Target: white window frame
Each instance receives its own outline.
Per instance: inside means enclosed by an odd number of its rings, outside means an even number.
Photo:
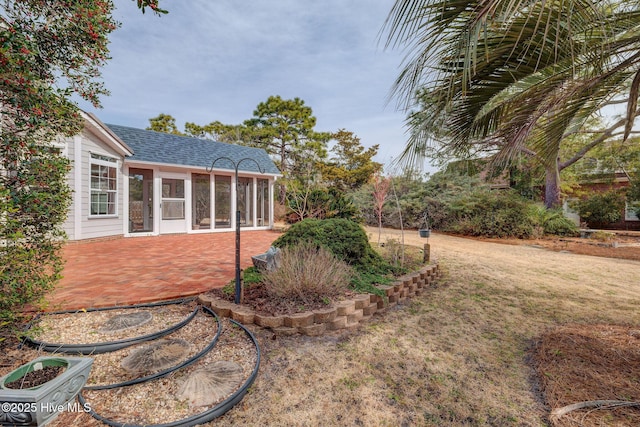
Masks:
[[[635,213],[635,209],[627,202],[625,202],[625,221],[640,221],[640,219]]]
[[[118,159],[98,153],[90,153],[89,178],[89,218],[114,218],[118,216]],[[95,165],[113,169],[114,181],[114,189],[109,189],[107,184],[107,189],[100,188],[101,181],[101,175],[97,176],[98,180],[98,187],[94,189],[94,183],[93,166]],[[93,205],[94,207],[93,196],[103,194],[107,196],[106,207],[107,205],[107,213],[94,213]],[[108,209],[112,205],[112,212]],[[109,175],[107,170],[107,181]]]

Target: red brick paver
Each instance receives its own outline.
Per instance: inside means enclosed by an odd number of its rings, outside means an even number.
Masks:
[[[65,267],[62,280],[58,287],[47,299],[49,303],[48,310],[65,310],[139,303],[157,301],[193,295],[226,285],[235,277],[235,232],[223,233],[171,235],[152,237],[135,237],[104,241],[69,243],[64,248]],[[272,231],[242,231],[241,236],[241,269],[252,265],[251,256],[265,252],[279,234]]]

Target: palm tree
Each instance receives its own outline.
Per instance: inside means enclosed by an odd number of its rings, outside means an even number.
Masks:
[[[397,0],[387,20],[388,46],[407,46],[410,53],[393,89],[403,108],[414,108],[407,119],[412,132],[400,161],[412,164],[430,151],[442,156],[460,156],[469,152],[491,154],[494,163],[504,165],[523,153],[538,159],[546,170],[546,203],[548,207],[560,204],[560,170],[579,160],[590,149],[613,135],[616,129],[625,126],[624,138],[628,137],[637,109],[640,57],[640,12],[636,1],[549,0],[544,2],[529,0]],[[627,116],[602,132],[567,160],[559,160],[560,146],[565,136],[582,128],[588,119],[608,103],[623,94],[629,95]]]

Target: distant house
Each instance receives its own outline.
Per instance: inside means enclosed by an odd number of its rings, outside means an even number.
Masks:
[[[245,229],[270,229],[273,225],[273,207],[274,183],[281,174],[266,152],[260,149],[115,125],[105,125],[94,115],[83,113],[85,125],[82,133],[66,140],[61,147],[62,154],[71,160],[72,168],[69,174],[69,183],[74,195],[65,228],[70,240],[79,240],[121,236],[156,235],[174,233],[201,233],[230,231],[236,227],[236,210],[240,210],[240,226]],[[236,164],[238,171],[238,187],[236,191]]]
[[[582,191],[587,194],[601,193],[611,190],[624,190],[631,184],[627,174],[619,170],[612,170],[602,166],[598,160],[591,158],[585,158],[583,162],[585,166],[579,172],[579,184]],[[508,171],[504,171],[497,177],[491,176],[485,159],[452,162],[448,167],[452,170],[456,170],[471,174],[476,174],[494,190],[502,190],[514,187],[516,183]],[[614,223],[603,225],[599,223],[598,227],[614,230],[640,230],[640,221],[632,205],[626,203],[620,220]],[[564,215],[573,221],[579,226],[587,226],[578,213],[572,209],[571,203],[579,198],[569,195],[563,202]],[[532,188],[532,192],[540,195],[540,202],[543,202],[544,185]]]
[[[630,184],[629,178],[627,174],[621,171],[608,171],[596,168],[595,172],[588,174],[584,174],[580,184],[581,189],[589,194],[602,193],[613,190],[625,190]],[[599,224],[597,228],[602,228],[614,230],[640,230],[640,219],[636,214],[635,209],[627,202],[625,202],[624,212],[621,212],[621,216],[620,220],[614,223],[606,224]],[[583,225],[578,213],[573,211],[570,206],[570,202],[577,198],[570,198],[564,206],[566,215],[578,218]]]

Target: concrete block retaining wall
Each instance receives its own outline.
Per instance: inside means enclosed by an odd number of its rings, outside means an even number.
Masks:
[[[355,329],[362,323],[367,321],[376,313],[383,312],[408,298],[421,294],[424,288],[434,283],[441,274],[437,264],[425,266],[417,272],[400,277],[397,281],[390,285],[378,286],[386,294],[386,298],[371,294],[360,294],[351,299],[338,302],[333,307],[301,313],[281,316],[267,316],[256,313],[250,309],[219,298],[208,295],[200,295],[199,302],[204,305],[209,306],[218,316],[231,318],[245,325],[254,325],[258,327],[271,329],[276,335],[287,335],[300,334],[312,336],[318,336],[330,331]]]

